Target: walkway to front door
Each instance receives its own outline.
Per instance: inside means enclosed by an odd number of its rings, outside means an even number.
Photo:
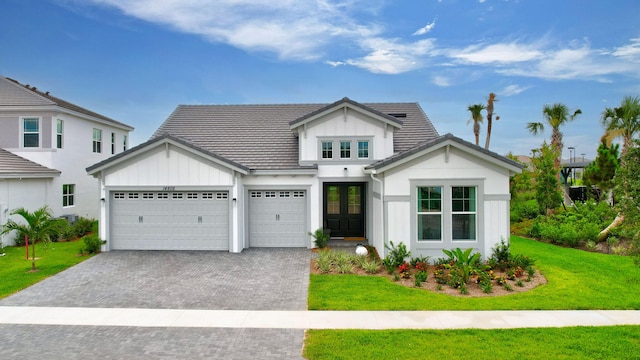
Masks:
[[[323,194],[323,214],[325,222],[325,227],[331,230],[331,237],[365,237],[365,205],[366,183],[325,183]]]

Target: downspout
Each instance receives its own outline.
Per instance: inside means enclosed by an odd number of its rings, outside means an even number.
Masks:
[[[383,244],[383,252],[382,256],[384,256],[384,245],[386,245],[385,232],[385,223],[384,200],[384,182],[380,179],[375,177],[375,173],[372,171],[370,174],[372,180],[376,182],[380,185],[381,207],[381,219],[380,223],[382,240]]]

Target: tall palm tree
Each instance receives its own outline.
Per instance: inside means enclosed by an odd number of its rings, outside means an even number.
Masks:
[[[605,127],[605,137],[609,143],[616,138],[621,137],[623,141],[621,154],[625,154],[627,149],[631,146],[631,142],[634,137],[640,133],[640,97],[634,97],[628,96],[624,97],[619,107],[613,108],[606,108],[602,115],[602,122]]]
[[[51,235],[59,232],[63,219],[54,219],[51,211],[46,205],[32,212],[23,208],[19,208],[12,211],[10,215],[19,215],[24,219],[26,223],[18,223],[11,219],[5,224],[2,230],[2,234],[15,230],[27,236],[30,240],[32,244],[31,258],[32,262],[32,270],[36,271],[35,258],[35,243],[38,241],[49,241]]]
[[[487,109],[487,132],[486,136],[485,149],[489,149],[490,144],[490,140],[492,129],[493,112],[494,108],[494,102],[498,101],[496,97],[495,93],[490,93],[487,102],[486,111]],[[496,121],[500,119],[500,117],[496,115]]]
[[[575,110],[572,114],[568,110],[567,106],[561,103],[556,103],[552,105],[545,105],[543,109],[543,115],[548,125],[552,127],[551,145],[558,155],[554,163],[556,170],[559,171],[563,146],[563,135],[559,128],[566,123],[574,120],[578,115],[582,113],[580,109]],[[527,124],[527,128],[532,134],[536,135],[544,130],[544,124],[541,122],[531,122]]]
[[[624,97],[619,107],[613,108],[606,108],[602,115],[602,122],[605,127],[605,138],[610,143],[614,138],[622,137],[623,141],[621,155],[621,161],[620,166],[624,167],[625,155],[632,144],[632,139],[640,133],[640,98],[628,96]],[[623,223],[625,219],[624,214],[618,213],[612,223],[599,233],[598,240],[603,241],[608,237],[612,229]]]
[[[483,116],[481,112],[485,109],[485,105],[481,104],[468,105],[467,110],[471,112],[471,119],[467,123],[473,122],[473,130],[475,137],[475,145],[479,145],[480,124],[481,124],[483,120]]]

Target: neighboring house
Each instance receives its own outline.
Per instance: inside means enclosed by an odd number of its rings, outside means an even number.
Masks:
[[[125,151],[132,127],[65,101],[28,85],[21,84],[14,80],[0,76],[0,149],[3,159],[0,163],[0,225],[6,223],[9,211],[22,206],[32,211],[47,204],[56,216],[73,215],[95,218],[100,216],[99,183],[93,178],[86,175],[85,167]],[[33,163],[41,165],[42,169],[35,168]],[[16,158],[11,157],[8,153],[15,154]]]
[[[417,103],[382,103],[362,104],[345,98],[332,104],[178,106],[149,141],[87,168],[88,173],[100,179],[104,204],[101,220],[101,237],[107,241],[104,249],[223,250],[238,252],[250,247],[313,247],[309,232],[321,227],[330,232],[332,238],[371,244],[383,255],[388,241],[407,244],[414,255],[442,256],[441,248],[473,248],[485,254],[502,238],[509,239],[509,176],[522,170],[518,163],[450,135],[440,136]]]

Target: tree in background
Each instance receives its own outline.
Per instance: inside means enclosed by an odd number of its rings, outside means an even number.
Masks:
[[[510,190],[512,203],[516,199],[519,193],[525,191],[532,189],[532,173],[526,165],[522,170],[522,172],[514,175],[510,177]],[[507,154],[507,158],[513,160],[522,164],[518,159],[518,158],[511,153]]]
[[[597,151],[596,159],[585,168],[583,178],[585,186],[590,190],[594,185],[600,190],[600,194],[604,195],[610,199],[614,184],[614,178],[616,171],[620,165],[619,144],[609,144],[605,138],[603,137],[600,145]]]
[[[494,102],[498,101],[496,97],[495,93],[491,92],[489,95],[486,108],[487,114],[487,132],[486,136],[485,149],[489,149],[490,144],[490,140],[492,129],[492,125],[494,106]],[[496,116],[496,122],[501,118],[498,116]]]
[[[627,148],[621,159],[625,164],[625,166],[621,166],[616,173],[615,180],[615,188],[619,198],[616,208],[619,214],[623,214],[628,226],[633,227],[635,234],[634,239],[635,239],[631,253],[634,257],[634,262],[640,267],[640,178],[638,175],[640,172],[640,142],[633,140],[627,143]]]
[[[51,211],[46,205],[32,212],[23,208],[19,208],[12,211],[10,215],[19,215],[25,220],[26,224],[18,223],[11,219],[3,226],[2,235],[14,230],[27,236],[32,245],[31,255],[32,265],[32,271],[36,271],[35,243],[39,241],[48,242],[53,234],[59,233],[62,225],[65,221],[64,219],[54,219]]]
[[[621,153],[620,168],[626,168],[626,153],[633,144],[633,140],[640,132],[640,125],[639,121],[640,115],[640,98],[627,96],[623,98],[620,106],[615,108],[606,108],[602,116],[602,122],[605,127],[605,135],[608,141],[622,136],[623,142]],[[625,219],[625,213],[620,211],[611,224],[601,231],[598,237],[599,242],[605,240],[609,235],[612,229],[623,223]],[[627,181],[628,179],[624,177],[618,181]],[[619,193],[620,196],[627,196],[623,193]],[[625,185],[618,188],[625,189]],[[635,180],[630,177],[629,180]],[[628,174],[633,175],[633,173]]]
[[[560,184],[557,176],[557,172],[554,163],[555,160],[558,156],[556,150],[545,141],[540,149],[535,152],[532,161],[535,168],[534,172],[535,180],[536,201],[538,202],[540,213],[547,214],[560,205],[563,200],[560,190]]]
[[[564,124],[574,120],[577,116],[582,113],[580,109],[575,110],[571,115],[567,107],[567,106],[561,103],[557,103],[552,105],[545,105],[543,109],[543,116],[547,123],[552,129],[551,142],[551,146],[557,154],[557,157],[554,161],[554,165],[556,172],[556,177],[559,178],[559,173],[561,161],[561,156],[563,148],[563,134],[559,129]],[[544,130],[544,124],[541,122],[531,122],[527,124],[527,128],[532,134],[536,135]]]
[[[467,123],[473,122],[473,131],[475,138],[475,144],[479,146],[479,138],[481,126],[480,125],[483,120],[482,110],[486,107],[482,104],[475,104],[468,106],[467,110],[471,112],[471,119]]]

